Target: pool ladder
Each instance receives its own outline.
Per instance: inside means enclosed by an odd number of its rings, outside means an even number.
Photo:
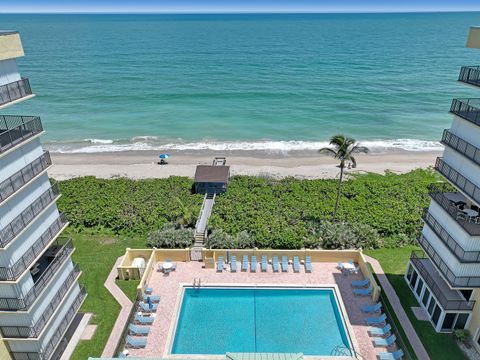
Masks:
[[[198,291],[200,290],[201,284],[201,278],[194,278],[193,284],[193,288]]]

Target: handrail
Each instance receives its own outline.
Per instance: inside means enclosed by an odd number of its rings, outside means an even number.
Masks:
[[[459,75],[458,81],[460,81],[471,85],[480,86],[480,66],[462,66]]]
[[[450,112],[476,125],[480,125],[480,99],[474,98],[468,99],[453,99],[451,105]]]
[[[62,213],[31,247],[27,250],[23,256],[19,259],[10,267],[0,267],[0,281],[14,281],[28,268],[32,266],[32,261],[40,254],[44,251],[47,245],[60,231],[67,223],[67,222],[63,214]]]
[[[32,95],[32,90],[28,78],[21,78],[23,79],[4,85],[0,86],[0,106],[8,103],[22,98],[29,95]]]
[[[436,159],[435,169],[441,173],[444,177],[450,181],[458,188],[467,195],[478,204],[480,204],[480,188],[470,181],[457,171],[448,165],[443,159],[440,157]]]
[[[42,123],[39,116],[34,116],[4,115],[0,116],[0,153],[3,152],[25,140],[42,132],[43,130]]]
[[[448,300],[444,295],[441,290],[422,263],[420,259],[428,259],[422,252],[417,250],[418,251],[412,251],[410,258],[415,266],[421,273],[422,277],[429,287],[434,294],[437,299],[445,310],[472,310],[475,304],[475,300]]]
[[[6,246],[26,228],[40,213],[57,199],[60,194],[57,184],[55,184],[43,193],[16,217],[4,228],[0,230],[0,248],[4,248]]]
[[[45,151],[43,154],[34,160],[19,171],[15,173],[4,181],[0,183],[0,203],[5,200],[21,188],[27,183],[39,174],[52,164],[51,158],[49,152]]]
[[[208,194],[205,194],[204,197],[201,208],[199,212],[199,214],[196,222],[195,229],[196,230],[199,225],[200,219],[201,221],[201,216],[204,210],[207,197]]]
[[[453,134],[447,129],[445,129],[442,138],[441,143],[455,150],[466,157],[474,162],[478,165],[480,165],[480,149],[472,144]]]

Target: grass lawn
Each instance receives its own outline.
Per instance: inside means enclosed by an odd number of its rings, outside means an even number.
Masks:
[[[468,359],[458,347],[456,342],[450,334],[440,334],[435,332],[430,322],[422,321],[417,320],[411,310],[411,306],[419,306],[417,301],[403,278],[411,251],[420,248],[411,246],[402,248],[389,248],[365,251],[365,253],[377,259],[380,263],[384,271],[395,290],[408,316],[427,351],[431,359],[440,360],[461,360]]]
[[[136,299],[137,289],[138,284],[139,286],[140,281],[138,280],[132,280],[126,281],[128,280],[116,280],[116,283],[119,288],[123,291],[132,302]]]
[[[125,238],[116,236],[79,234],[66,231],[65,235],[73,238],[76,249],[73,255],[73,261],[77,262],[83,272],[79,281],[87,287],[88,296],[80,311],[93,313],[92,323],[97,324],[97,329],[91,341],[80,341],[70,360],[86,360],[89,356],[100,357],[120,310],[120,306],[104,286],[105,281],[118,257],[124,254],[126,247],[139,248],[145,247],[145,240],[140,238]],[[131,298],[138,283],[133,281],[121,281],[119,285],[126,294]]]

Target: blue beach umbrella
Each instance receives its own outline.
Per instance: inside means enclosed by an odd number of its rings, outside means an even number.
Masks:
[[[169,155],[167,154],[160,154],[159,157],[161,159],[168,159],[169,157]]]

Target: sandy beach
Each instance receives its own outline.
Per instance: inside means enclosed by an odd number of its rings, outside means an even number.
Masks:
[[[338,174],[337,161],[327,156],[321,156],[314,152],[291,152],[287,154],[271,154],[256,152],[236,152],[224,153],[206,152],[190,153],[186,152],[172,153],[167,165],[157,165],[158,153],[146,151],[131,152],[64,154],[52,153],[53,167],[49,172],[50,176],[58,180],[62,180],[84,176],[95,176],[99,178],[127,177],[133,179],[156,178],[164,178],[172,176],[180,176],[193,177],[195,172],[195,166],[199,164],[210,164],[215,156],[227,156],[227,164],[231,166],[231,175],[269,176],[277,178],[292,177],[312,179],[317,178],[335,178]],[[404,173],[419,168],[426,168],[434,165],[436,158],[441,152],[415,152],[399,151],[390,153],[361,155],[357,156],[358,167],[347,171],[354,172],[372,172],[382,174],[387,170],[397,173]]]

